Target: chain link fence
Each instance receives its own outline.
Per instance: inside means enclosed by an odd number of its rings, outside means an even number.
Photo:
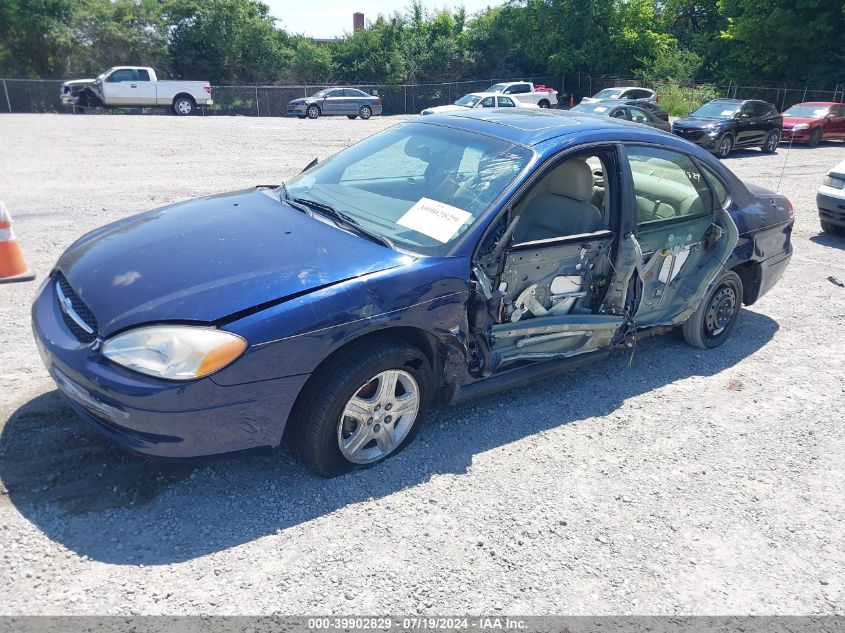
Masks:
[[[605,88],[623,86],[639,86],[655,88],[662,94],[664,88],[681,94],[673,96],[693,109],[703,100],[717,96],[762,99],[774,104],[781,110],[801,101],[845,101],[845,85],[810,85],[800,86],[774,83],[754,85],[709,83],[667,84],[650,82],[629,78],[572,73],[559,77],[542,76],[538,77],[498,78],[436,83],[398,85],[378,84],[330,84],[354,87],[382,98],[384,115],[415,114],[426,108],[451,103],[466,93],[483,91],[494,83],[526,80],[558,90],[560,107],[565,108]],[[279,86],[213,86],[214,106],[199,109],[201,115],[261,116],[285,116],[287,103],[293,99],[311,95],[328,85],[323,83]],[[61,80],[0,79],[0,113],[70,112],[71,108],[62,105],[59,95]],[[165,108],[121,108],[108,111],[114,113],[161,114],[170,112]]]

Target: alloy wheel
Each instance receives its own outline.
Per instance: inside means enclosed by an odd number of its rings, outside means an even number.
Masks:
[[[724,158],[728,156],[732,150],[733,144],[732,136],[726,135],[721,140],[719,144],[718,154],[720,158]]]
[[[368,464],[381,459],[395,450],[407,436],[416,421],[420,405],[420,389],[414,377],[405,370],[390,369],[375,375],[358,389],[347,402],[337,426],[337,442],[342,455],[351,462],[358,464]]]

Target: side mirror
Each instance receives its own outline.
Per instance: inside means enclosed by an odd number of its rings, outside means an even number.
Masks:
[[[693,115],[693,111],[689,111],[687,115],[687,116],[691,116]]]

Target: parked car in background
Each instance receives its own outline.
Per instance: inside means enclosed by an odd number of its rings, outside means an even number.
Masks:
[[[820,223],[823,231],[831,233],[845,234],[845,159],[831,169],[825,177],[817,193],[817,206],[819,211]]]
[[[803,143],[810,147],[817,147],[822,140],[845,140],[845,103],[829,102],[807,102],[793,105],[783,113],[783,130],[782,141],[791,141]]]
[[[117,66],[109,69],[94,79],[75,80],[64,82],[60,88],[60,99],[65,106],[74,106],[83,112],[87,108],[136,107],[169,107],[174,114],[184,116],[192,114],[198,106],[213,106],[212,89],[209,81],[159,80],[154,69],[150,67],[130,66]]]
[[[541,85],[536,85],[530,82],[521,81],[519,82],[507,82],[495,84],[489,87],[486,92],[491,93],[498,93],[506,95],[515,95],[523,104],[534,104],[542,108],[550,108],[558,105],[558,93],[552,88]]]
[[[673,131],[676,135],[702,146],[722,158],[727,157],[734,148],[760,147],[764,153],[775,153],[781,138],[783,120],[774,105],[763,101],[728,99],[713,99],[685,117],[674,122]]]
[[[655,91],[647,88],[633,86],[631,87],[624,87],[608,88],[600,91],[592,97],[584,97],[580,103],[588,103],[612,99],[615,100],[628,100],[647,101],[655,103],[659,103],[659,96]]]
[[[617,100],[622,103],[646,109],[653,115],[659,119],[665,121],[669,122],[669,113],[661,107],[658,103],[650,101],[630,99],[625,100]]]
[[[421,115],[428,115],[442,113],[462,111],[477,108],[538,108],[537,104],[529,103],[524,103],[519,99],[514,96],[492,93],[470,93],[462,97],[452,104],[427,108],[421,111]]]
[[[397,453],[411,441],[430,407],[493,393],[607,357],[612,349],[630,347],[640,338],[680,328],[690,346],[707,349],[727,343],[744,304],[752,304],[775,284],[790,262],[793,213],[786,197],[745,183],[704,150],[671,135],[601,117],[541,109],[498,108],[419,117],[372,136],[276,187],[262,186],[174,204],[102,227],[76,241],[61,257],[36,295],[31,315],[37,346],[50,375],[73,408],[101,433],[124,447],[156,456],[187,457],[279,446],[285,433],[311,469],[327,477],[375,463]]]
[[[322,90],[309,97],[291,100],[287,105],[286,111],[288,115],[294,115],[300,118],[316,119],[321,116],[344,115],[351,119],[360,118],[367,121],[372,115],[382,115],[382,103],[380,97],[368,94],[359,89],[346,87],[330,87]]]
[[[612,100],[578,104],[569,111],[576,112],[582,112],[644,124],[671,133],[671,124],[666,120],[661,119],[651,113],[649,109],[635,105],[631,105],[627,102],[621,102]],[[636,104],[641,102],[633,101],[631,103]]]

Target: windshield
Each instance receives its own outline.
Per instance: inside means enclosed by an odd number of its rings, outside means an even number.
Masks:
[[[600,103],[582,103],[572,108],[571,107],[571,111],[575,111],[598,114],[605,114],[611,108],[608,105]]]
[[[716,102],[712,102],[704,105],[693,112],[692,116],[701,118],[718,119],[726,119],[731,118],[739,111],[739,104],[724,103]]]
[[[621,94],[623,90],[615,89],[605,89],[595,94],[593,98],[600,99],[605,99],[614,98]]]
[[[482,98],[474,95],[469,94],[462,97],[455,102],[455,105],[463,106],[471,108],[475,106]]]
[[[807,105],[795,105],[786,110],[782,115],[785,116],[818,119],[824,118],[828,113],[830,108],[829,106]]]
[[[319,98],[326,97],[330,91],[332,89],[326,89],[320,90],[320,91],[311,96],[311,98]]]
[[[503,92],[510,84],[504,83],[496,84],[488,88],[486,92],[499,93]]]
[[[425,255],[446,255],[457,241],[484,213],[525,168],[534,154],[529,150],[501,140],[456,129],[416,123],[398,125],[372,136],[295,177],[286,184],[290,198],[309,199],[328,205],[349,216],[370,231],[386,237],[405,250]]]

